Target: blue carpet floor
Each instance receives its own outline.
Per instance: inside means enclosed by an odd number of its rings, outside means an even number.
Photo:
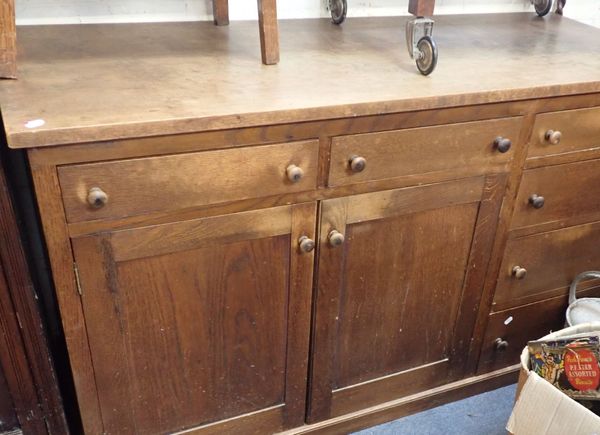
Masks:
[[[505,387],[435,408],[355,433],[355,435],[398,435],[402,434],[415,435],[507,435],[505,427],[513,407],[516,389],[516,384]]]

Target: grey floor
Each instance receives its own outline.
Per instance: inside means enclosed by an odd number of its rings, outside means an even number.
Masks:
[[[515,384],[435,408],[355,433],[355,435],[442,435],[507,435],[505,427],[513,407],[516,388]]]

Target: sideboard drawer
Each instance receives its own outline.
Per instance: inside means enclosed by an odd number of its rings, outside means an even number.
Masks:
[[[331,159],[329,177],[329,187],[429,173],[444,172],[455,176],[458,169],[474,175],[508,170],[508,165],[514,153],[508,146],[501,153],[495,145],[495,138],[500,137],[509,139],[514,147],[518,139],[522,119],[518,117],[416,128],[383,132],[333,137],[331,148]]]
[[[588,214],[591,219],[600,212],[600,159],[582,162],[538,168],[524,171],[515,205],[515,209],[511,225],[512,229],[528,227],[541,224],[565,222],[574,217],[581,218]]]
[[[71,222],[130,216],[166,210],[174,210],[245,199],[316,189],[318,160],[318,140],[291,143],[144,158],[59,167],[58,172],[67,219]]]
[[[542,157],[600,147],[600,107],[546,113],[537,115],[528,151],[528,158]]]
[[[512,309],[494,313],[489,315],[488,322],[482,345],[478,368],[479,374],[519,363],[521,353],[528,341],[535,340],[564,327],[565,319],[565,311],[568,305],[566,297],[558,297]]]
[[[568,292],[568,288],[573,279],[580,273],[587,270],[600,270],[600,250],[597,245],[600,238],[600,222],[586,224],[527,236],[509,240],[506,247],[494,299],[495,310],[502,309],[560,295],[565,296]],[[581,286],[582,290],[596,281],[588,281]]]

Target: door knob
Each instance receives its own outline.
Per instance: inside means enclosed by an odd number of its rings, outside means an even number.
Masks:
[[[349,162],[351,171],[355,173],[358,173],[363,171],[366,167],[366,160],[364,157],[358,156],[355,155],[350,158]]]
[[[502,339],[503,338],[496,338],[495,342],[494,340],[496,350],[502,352],[506,350],[508,348],[509,344],[507,341]]]
[[[541,209],[545,204],[545,198],[542,196],[535,194],[534,194],[530,196],[529,200],[529,204],[530,204],[536,209]]]
[[[520,280],[525,278],[527,274],[527,270],[526,269],[522,267],[517,265],[518,266],[514,266],[512,270],[512,274],[516,279]]]
[[[512,145],[512,141],[509,139],[498,136],[494,141],[494,145],[497,150],[501,153],[505,153],[509,151]]]
[[[559,131],[552,130],[548,130],[545,134],[545,140],[551,144],[556,145],[560,143],[562,137],[562,133]]]
[[[345,239],[344,235],[338,231],[337,230],[333,230],[329,233],[328,238],[329,242],[332,247],[336,247],[341,245],[344,243]]]
[[[315,242],[307,236],[301,236],[299,240],[299,246],[302,252],[308,253],[314,250],[315,246]]]
[[[97,187],[92,187],[88,192],[87,201],[90,206],[94,208],[100,208],[104,206],[108,201],[108,196],[101,188]]]
[[[289,165],[286,169],[286,173],[289,180],[293,183],[295,183],[299,181],[303,178],[304,174],[304,172],[301,168],[297,166],[292,164],[293,165]]]

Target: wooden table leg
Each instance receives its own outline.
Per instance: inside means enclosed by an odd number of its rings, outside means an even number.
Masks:
[[[16,78],[16,32],[15,17],[14,0],[0,0],[0,78]]]
[[[259,30],[260,34],[262,61],[265,65],[277,64],[279,61],[279,39],[277,17],[276,0],[258,0]]]
[[[228,0],[213,0],[213,13],[214,21],[215,25],[219,26],[228,25],[229,23]]]
[[[433,14],[435,6],[435,0],[409,0],[409,13],[418,17],[431,17]]]

